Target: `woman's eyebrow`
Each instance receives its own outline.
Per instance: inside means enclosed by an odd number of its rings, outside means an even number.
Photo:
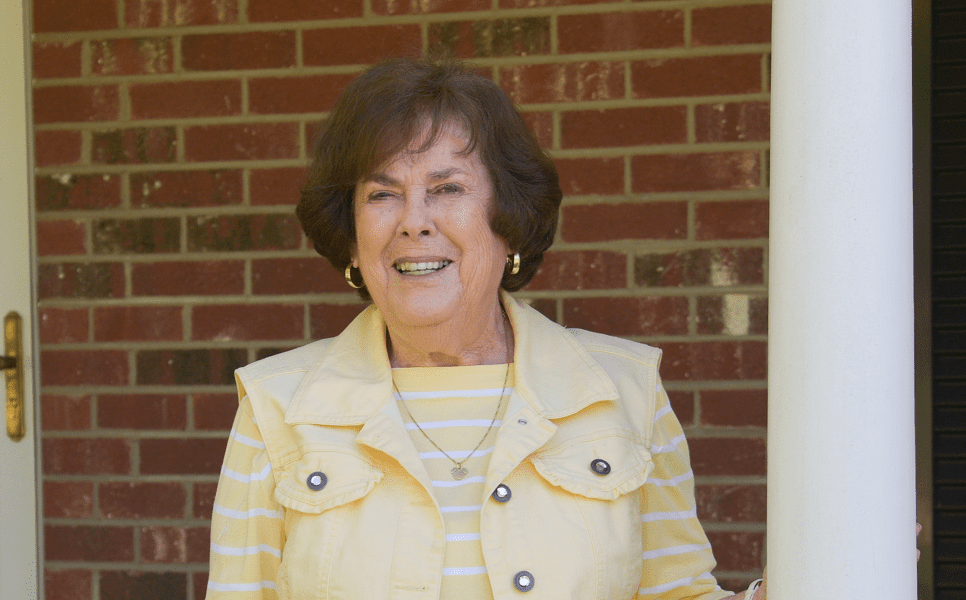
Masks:
[[[400,184],[397,180],[384,173],[375,173],[368,177],[367,181],[382,185],[391,186],[399,186]]]
[[[463,172],[460,168],[456,167],[451,167],[438,171],[434,171],[429,174],[429,181],[439,181],[448,178],[457,173],[461,173]]]

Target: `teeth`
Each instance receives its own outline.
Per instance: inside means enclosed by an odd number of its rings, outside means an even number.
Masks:
[[[405,262],[396,264],[395,268],[401,273],[423,274],[436,271],[448,265],[452,261],[437,261],[435,262]]]

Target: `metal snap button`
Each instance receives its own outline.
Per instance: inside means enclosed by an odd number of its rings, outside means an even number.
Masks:
[[[307,486],[314,491],[322,490],[327,485],[327,478],[325,474],[319,471],[318,471],[311,474],[307,479]]]
[[[527,592],[534,588],[534,577],[529,571],[519,571],[514,577],[514,584],[517,589],[522,592]]]
[[[600,476],[606,475],[610,473],[611,469],[610,465],[604,460],[600,459],[596,459],[591,462],[590,467],[593,472]]]
[[[527,420],[525,419],[519,419],[518,422],[519,425],[527,425]]]
[[[510,488],[504,484],[501,484],[497,486],[491,496],[497,501],[503,503],[507,502],[511,498],[512,494]]]

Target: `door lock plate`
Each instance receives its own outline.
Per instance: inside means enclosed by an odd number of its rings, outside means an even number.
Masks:
[[[5,350],[0,363],[6,375],[6,399],[7,433],[12,440],[19,441],[25,434],[25,408],[24,404],[22,319],[16,312],[9,312],[4,319],[4,344]]]

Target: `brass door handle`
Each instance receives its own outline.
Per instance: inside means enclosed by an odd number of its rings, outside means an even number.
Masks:
[[[12,440],[19,441],[25,434],[25,416],[23,374],[23,359],[22,320],[18,313],[9,312],[4,319],[4,330],[5,350],[0,363],[6,375],[6,399],[7,433]]]

